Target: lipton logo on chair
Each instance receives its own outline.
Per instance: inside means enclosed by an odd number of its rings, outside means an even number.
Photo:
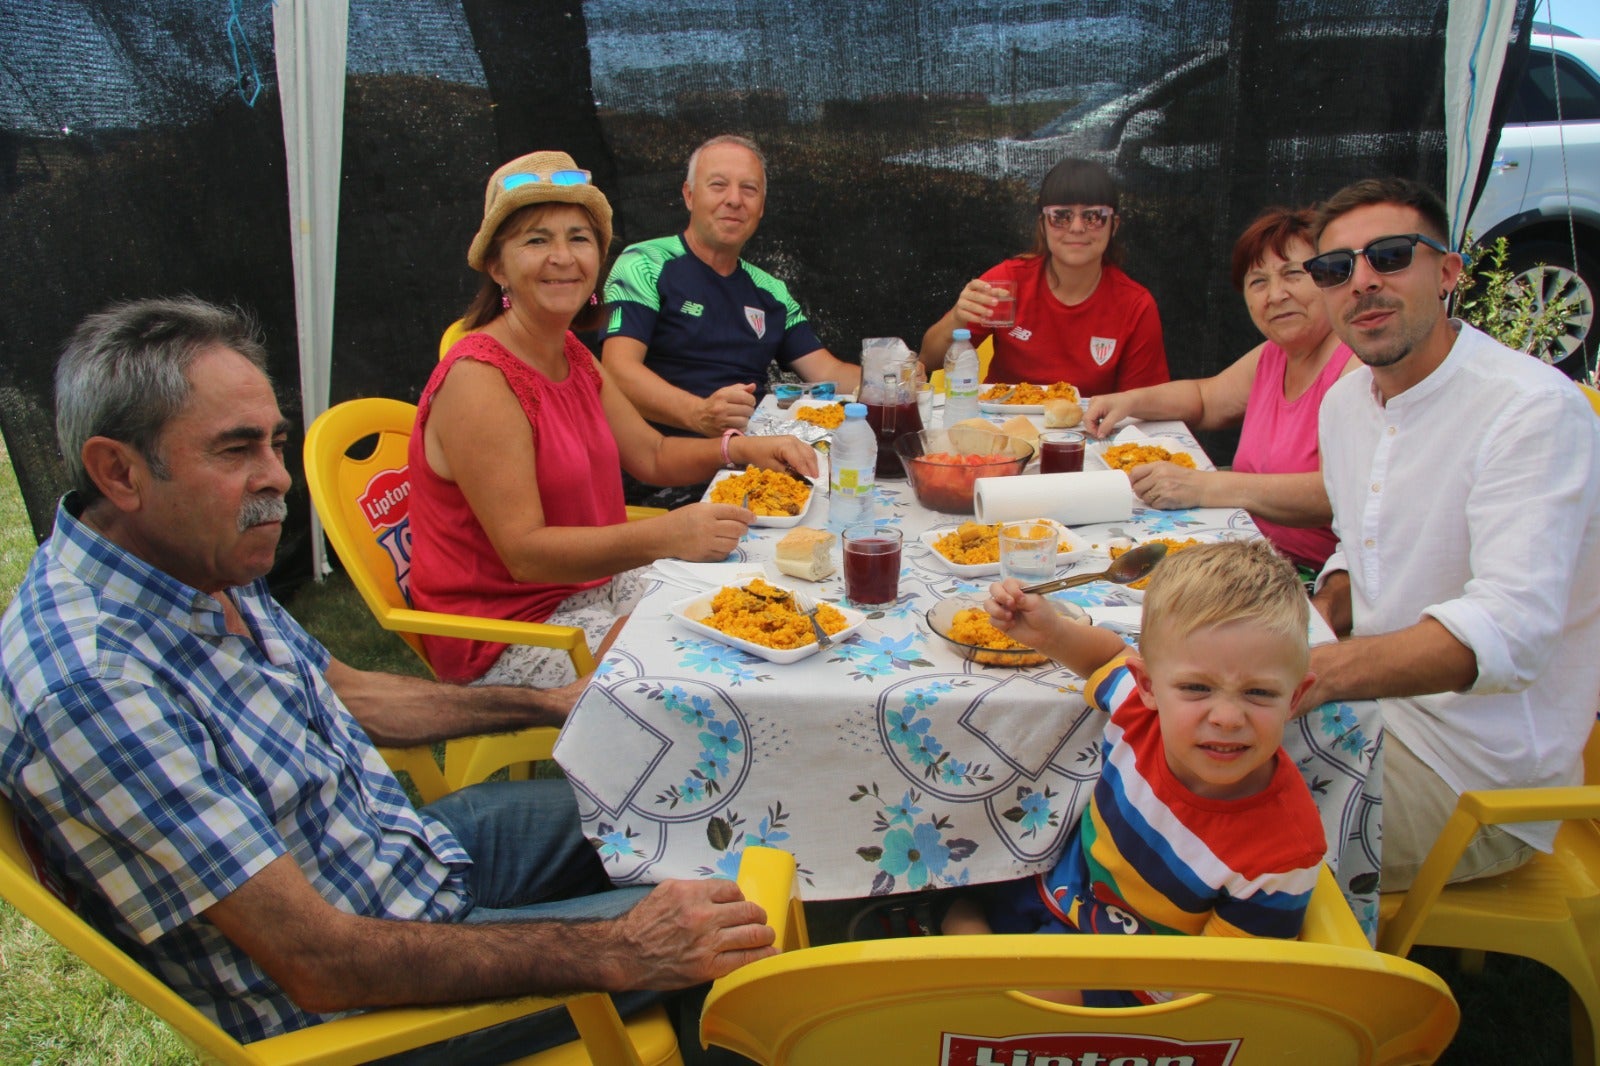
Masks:
[[[1002,1037],[983,1037],[945,1033],[939,1066],[1230,1066],[1241,1039],[1189,1042],[1152,1035],[1093,1033],[1044,1033]]]
[[[359,497],[360,506],[372,530],[376,532],[394,526],[408,517],[410,487],[407,466],[379,472],[369,482]]]

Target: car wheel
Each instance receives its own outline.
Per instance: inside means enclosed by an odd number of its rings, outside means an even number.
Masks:
[[[1573,270],[1571,246],[1554,241],[1533,241],[1520,246],[1514,244],[1506,265],[1519,279],[1530,285],[1540,308],[1561,300],[1570,301],[1569,311],[1564,317],[1564,332],[1535,352],[1544,362],[1557,365],[1571,376],[1578,377],[1585,374],[1595,348],[1594,323],[1596,285],[1600,283],[1600,271],[1593,260],[1581,249],[1577,254],[1577,271]]]

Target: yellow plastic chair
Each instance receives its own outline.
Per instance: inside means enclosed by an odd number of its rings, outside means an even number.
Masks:
[[[579,676],[592,672],[595,666],[583,629],[414,610],[401,583],[409,556],[409,536],[404,522],[389,523],[385,508],[408,495],[407,448],[416,412],[414,405],[393,399],[367,398],[343,402],[320,415],[305,434],[304,463],[309,493],[329,539],[370,611],[384,628],[398,633],[426,664],[421,634],[536,645],[567,651]],[[447,743],[444,771],[439,775],[429,748],[382,750],[392,768],[406,770],[426,802],[504,767],[548,759],[558,730],[540,726],[513,733],[459,739]],[[368,455],[351,455],[353,447],[375,435],[376,443]]]
[[[987,381],[988,370],[994,354],[993,337],[989,336],[984,338],[979,344],[976,349],[980,365],[980,383]],[[945,376],[942,367],[934,370],[928,379],[930,385],[936,393],[942,394],[945,390]]]
[[[1595,1036],[1600,1020],[1600,826],[1593,820],[1600,817],[1600,731],[1593,731],[1584,751],[1586,785],[1576,787],[1471,791],[1462,794],[1452,815],[1424,861],[1409,891],[1381,894],[1378,949],[1403,957],[1416,944],[1463,949],[1468,967],[1481,964],[1482,953],[1492,951],[1530,958],[1556,971],[1568,982],[1574,1062],[1600,1062],[1600,1041]],[[1530,863],[1504,874],[1451,886],[1444,882],[1481,826],[1561,819],[1553,854],[1536,853]]]
[[[156,1014],[207,1061],[242,1066],[335,1066],[365,1062],[565,1004],[583,1040],[517,1060],[530,1066],[682,1066],[673,1025],[660,1006],[645,1010],[624,1024],[608,996],[596,993],[567,999],[531,997],[462,1006],[388,1009],[351,1016],[253,1043],[241,1044],[89,925],[34,876],[35,864],[24,845],[11,805],[0,796],[0,897],[118,988]]]
[[[1326,868],[1317,887],[1300,942],[1210,937],[1073,935],[925,937],[807,947],[802,914],[793,900],[794,859],[774,849],[750,846],[743,854],[739,883],[746,895],[763,905],[778,932],[782,954],[740,968],[713,984],[701,1019],[701,1041],[730,1048],[766,1066],[838,1066],[842,1063],[1077,1062],[1093,1051],[1101,1063],[1134,1062],[1379,1064],[1429,1063],[1443,1051],[1456,1031],[1460,1013],[1446,983],[1421,966],[1372,950]],[[1063,988],[1173,988],[1197,991],[1165,1004],[1116,1009],[1063,1006],[1035,998],[1016,989]]]
[[[446,328],[440,339],[438,352],[440,361],[444,358],[453,345],[470,331],[465,328],[464,319],[457,319]]]
[[[1582,382],[1577,382],[1578,387],[1584,394],[1596,414],[1600,416],[1600,391]]]

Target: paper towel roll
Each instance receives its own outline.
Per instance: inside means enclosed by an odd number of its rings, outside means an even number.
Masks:
[[[1069,526],[1121,521],[1131,517],[1134,499],[1129,480],[1122,471],[1106,470],[975,479],[974,485],[975,518],[981,523],[992,523],[1039,517],[1049,518]]]

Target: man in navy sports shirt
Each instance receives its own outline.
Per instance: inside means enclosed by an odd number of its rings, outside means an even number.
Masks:
[[[611,310],[604,334],[602,361],[638,409],[665,434],[714,436],[744,428],[762,395],[773,360],[808,381],[834,380],[843,392],[857,389],[860,368],[840,360],[823,347],[783,282],[739,258],[762,218],[766,192],[765,161],[757,146],[746,138],[723,134],[704,143],[691,155],[682,192],[690,217],[684,233],[629,246],[618,258],[604,291]]]

